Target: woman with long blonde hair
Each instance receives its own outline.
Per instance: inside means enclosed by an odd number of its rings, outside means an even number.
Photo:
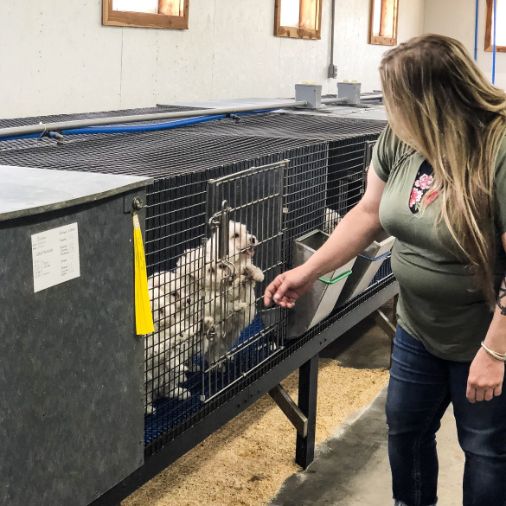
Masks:
[[[382,228],[396,238],[392,254],[392,267],[400,286],[400,295],[397,309],[398,327],[395,335],[386,410],[389,433],[389,451],[395,504],[401,506],[427,506],[436,504],[438,468],[435,436],[446,408],[452,402],[460,443],[466,459],[463,488],[465,506],[506,506],[506,396],[503,392],[506,350],[506,93],[489,83],[457,40],[437,35],[427,35],[415,38],[389,51],[382,60],[380,71],[389,124],[378,140],[369,172],[367,189],[360,203],[344,217],[324,246],[306,263],[277,277],[267,288],[264,299],[267,306],[273,302],[290,309],[318,277],[339,267],[362,251]]]

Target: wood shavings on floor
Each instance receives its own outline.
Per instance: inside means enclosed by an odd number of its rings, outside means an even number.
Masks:
[[[295,430],[270,398],[265,395],[256,403],[173,464],[122,502],[122,506],[259,506],[267,504],[288,477],[301,470],[294,462],[295,441],[296,435]],[[318,392],[317,443],[323,442],[337,431],[341,423],[355,412],[370,403],[388,381],[388,371],[344,368],[334,360],[320,360]],[[293,373],[283,384],[295,400],[297,391],[297,373]]]

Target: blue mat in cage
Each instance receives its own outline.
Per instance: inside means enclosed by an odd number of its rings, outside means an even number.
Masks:
[[[154,402],[155,414],[145,416],[145,429],[144,433],[145,445],[149,444],[162,434],[179,425],[201,409],[204,403],[201,397],[203,393],[205,398],[220,391],[233,381],[239,378],[245,370],[253,368],[272,354],[269,341],[269,334],[248,345],[248,341],[263,331],[264,323],[258,314],[251,324],[242,331],[239,337],[232,347],[232,351],[239,346],[245,346],[236,353],[234,358],[222,374],[218,374],[213,377],[212,393],[208,381],[203,381],[201,372],[189,372],[187,381],[181,385],[191,391],[191,397],[185,400],[163,398]]]

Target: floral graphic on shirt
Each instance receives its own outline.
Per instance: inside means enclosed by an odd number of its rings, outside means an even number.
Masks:
[[[409,205],[410,209],[415,207],[417,209],[420,202],[423,196],[424,192],[421,190],[417,188],[413,188],[410,197]]]
[[[422,199],[431,187],[434,180],[432,173],[432,168],[429,164],[425,162],[421,166],[418,172],[410,194],[409,205],[410,210],[415,214],[419,211]],[[437,192],[432,192],[425,201],[428,206],[437,196]]]
[[[415,182],[414,186],[421,189],[422,190],[426,190],[430,188],[433,182],[433,176],[428,174],[422,174]]]

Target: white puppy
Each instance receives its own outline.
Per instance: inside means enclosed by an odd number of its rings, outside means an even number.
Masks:
[[[256,307],[255,284],[264,280],[264,275],[261,269],[253,265],[252,261],[258,241],[255,236],[249,233],[245,225],[231,220],[229,224],[228,253],[226,260],[218,258],[219,247],[218,246],[219,236],[217,232],[213,234],[206,244],[206,254],[205,275],[203,284],[205,295],[205,309],[204,328],[206,335],[207,358],[209,363],[214,363],[224,356],[239,336],[242,330],[252,322],[256,314]]]
[[[150,298],[152,302],[153,318],[156,329],[165,328],[179,322],[192,305],[194,295],[191,290],[185,279],[174,272],[168,271],[161,271],[148,278],[148,288],[150,292]]]
[[[156,331],[146,337],[146,361],[145,365],[147,396],[147,413],[153,413],[153,401],[160,397],[170,397],[182,400],[190,397],[190,392],[180,385],[187,379],[186,374],[188,369],[185,363],[190,356],[198,330],[189,319],[192,308],[195,304],[194,299],[195,295],[188,287],[184,279],[175,272],[162,271],[148,278],[148,286],[150,291]]]
[[[229,258],[235,268],[236,278],[234,281],[234,299],[239,301],[246,305],[247,309],[244,312],[244,318],[241,326],[243,328],[251,324],[256,314],[256,302],[255,287],[257,283],[264,281],[264,274],[262,270],[253,264],[253,258],[255,254],[258,241],[256,237],[249,233],[245,225],[237,222],[231,221],[229,225]]]
[[[236,266],[241,266],[250,263],[251,265],[251,260],[255,253],[255,249],[258,244],[257,238],[248,232],[246,225],[233,221],[229,221],[228,246],[228,260]],[[206,254],[207,258],[219,258],[219,232],[215,232],[207,242],[206,247]]]
[[[323,230],[326,234],[331,235],[334,230],[342,219],[341,215],[336,211],[330,208],[325,208],[325,212]]]
[[[177,275],[189,285],[192,283],[198,286],[194,286],[191,288],[198,290],[202,288],[199,283],[203,276],[204,268],[206,260],[206,249],[203,245],[199,247],[188,249],[181,255],[177,262],[176,269]]]
[[[204,290],[204,327],[206,355],[209,364],[214,364],[226,354],[242,330],[244,321],[247,304],[237,298],[236,282],[237,278],[232,264],[213,258],[206,260],[205,275],[202,283]]]
[[[178,346],[174,344],[177,334],[177,329],[173,326],[168,328],[164,328],[146,337],[146,359],[145,363],[146,383],[146,414],[152,414],[154,410],[153,405],[153,401],[161,397],[168,397],[183,400],[189,398],[191,394],[187,389],[180,385],[187,380],[186,373],[188,369],[185,365],[180,354]]]

